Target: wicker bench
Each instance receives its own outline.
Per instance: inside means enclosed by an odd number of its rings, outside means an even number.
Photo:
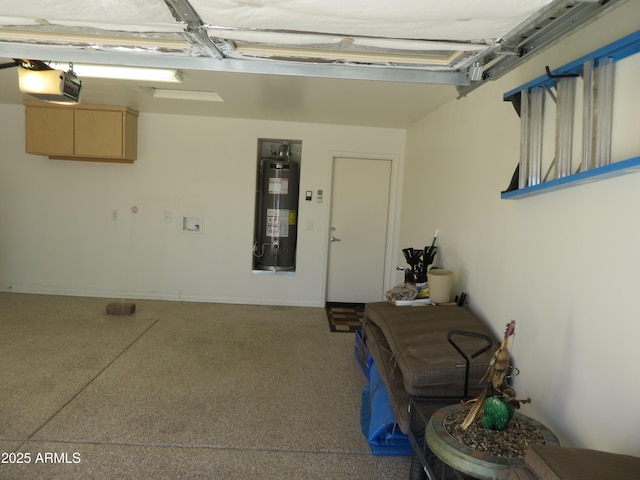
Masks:
[[[387,387],[397,423],[404,434],[410,431],[409,402],[411,397],[440,398],[464,398],[466,384],[468,396],[476,396],[482,388],[480,381],[486,372],[497,342],[492,332],[480,319],[464,308],[456,306],[397,307],[385,301],[366,304],[363,325],[363,339]],[[470,360],[468,379],[466,375],[466,364],[464,358],[448,340],[452,331],[461,333],[456,339],[456,343],[464,352],[476,352],[485,348],[483,353]],[[469,332],[470,336],[462,335]]]

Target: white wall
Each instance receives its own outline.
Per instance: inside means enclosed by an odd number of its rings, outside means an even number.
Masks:
[[[513,353],[521,374],[515,385],[521,397],[531,396],[534,402],[523,411],[550,426],[565,444],[640,455],[640,410],[637,403],[640,396],[640,322],[638,316],[640,249],[640,172],[521,200],[500,200],[500,192],[506,188],[519,158],[519,120],[512,106],[502,100],[502,94],[543,74],[545,64],[553,69],[640,28],[640,2],[630,2],[554,48],[540,54],[522,68],[471,93],[468,97],[450,103],[408,129],[400,247],[428,245],[436,228],[440,228],[440,265],[456,272],[456,292],[469,292],[470,308],[489,322],[500,335],[511,318],[517,321]],[[614,160],[640,155],[640,138],[637,119],[631,123],[616,122]],[[638,107],[637,96],[624,99]],[[637,84],[640,68],[633,79]]]
[[[71,161],[57,161],[24,153],[24,107],[3,105],[0,110],[3,126],[0,137],[3,150],[0,162],[0,289],[13,291],[96,296],[245,303],[323,306],[330,191],[332,152],[391,155],[402,161],[406,132],[399,130],[149,114],[140,114],[138,160],[132,165]],[[253,222],[258,138],[302,139],[301,191],[324,189],[325,203],[300,201],[297,267],[295,275],[252,275]],[[181,226],[182,216],[202,216],[202,233],[184,233]],[[164,223],[164,211],[172,212],[172,223]],[[135,216],[129,210],[134,204],[140,208]],[[118,210],[118,221],[112,220],[112,210]],[[311,220],[314,229],[306,229]]]

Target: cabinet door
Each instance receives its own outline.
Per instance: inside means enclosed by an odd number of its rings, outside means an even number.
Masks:
[[[109,158],[121,158],[124,156],[123,133],[123,112],[119,111],[90,110],[86,109],[78,109],[75,113],[75,155],[79,156]]]
[[[73,109],[44,107],[30,107],[26,107],[26,152],[33,154],[60,155],[72,155],[74,152],[74,134],[73,130],[74,120],[74,113]]]

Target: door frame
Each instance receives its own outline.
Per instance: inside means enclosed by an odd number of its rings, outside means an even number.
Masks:
[[[326,304],[329,258],[329,241],[333,194],[333,182],[334,166],[336,158],[350,158],[368,160],[383,160],[391,162],[388,218],[384,267],[383,293],[391,288],[397,283],[395,266],[397,245],[399,241],[400,195],[399,181],[401,174],[400,156],[396,155],[374,153],[331,151],[329,172],[330,184],[329,190],[324,194],[327,202],[327,213],[324,228],[325,233],[322,293],[322,304]],[[382,294],[380,300],[384,299]]]

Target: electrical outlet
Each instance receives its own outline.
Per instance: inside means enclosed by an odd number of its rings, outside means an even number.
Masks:
[[[111,217],[113,221],[117,221],[118,219],[118,210],[112,210],[112,215]]]

